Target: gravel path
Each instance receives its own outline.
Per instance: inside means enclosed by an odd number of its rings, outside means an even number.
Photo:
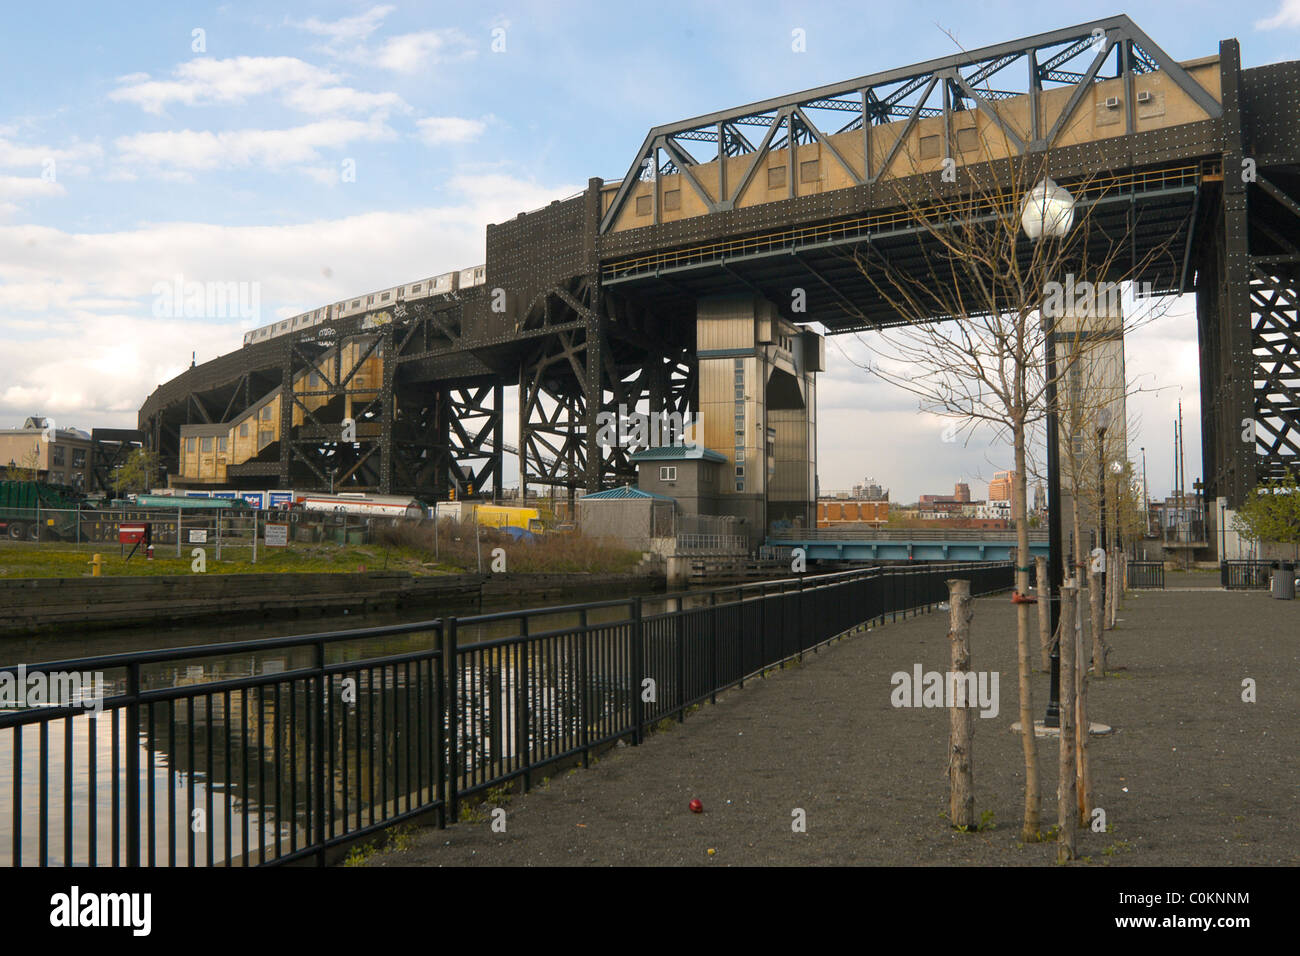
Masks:
[[[972,636],[974,669],[1000,671],[1000,714],[976,721],[974,756],[977,813],[992,812],[993,827],[971,835],[954,832],[945,822],[947,711],[890,706],[892,672],[947,669],[946,613],[934,613],[849,636],[794,666],[729,693],[638,747],[614,748],[587,771],[564,772],[507,803],[507,832],[495,834],[486,822],[418,830],[401,848],[372,856],[370,865],[697,865],[916,864],[1053,865],[1053,845],[1018,843],[1023,801],[1023,762],[1019,740],[1009,729],[1016,716],[1014,610],[1005,595],[977,601]],[[1300,783],[1295,735],[1300,707],[1300,602],[1271,601],[1264,593],[1210,591],[1131,592],[1111,640],[1114,677],[1092,683],[1091,715],[1117,731],[1092,743],[1095,803],[1106,810],[1112,833],[1080,833],[1079,852],[1096,865],[1294,865],[1300,862]],[[1040,740],[1044,828],[1056,821],[1056,741]],[[1034,674],[1034,712],[1040,716],[1047,696],[1047,675]],[[1243,677],[1257,681],[1258,703],[1241,701]],[[807,832],[792,833],[792,810],[806,811]],[[688,812],[691,798],[703,800],[704,814]]]

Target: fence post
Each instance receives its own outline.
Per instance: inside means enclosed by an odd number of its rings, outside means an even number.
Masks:
[[[529,619],[523,615],[520,619],[520,638],[519,649],[520,657],[519,676],[516,691],[516,750],[521,760],[525,794],[531,789],[531,716],[529,704],[530,693],[529,680]]]
[[[643,670],[643,616],[642,599],[638,597],[633,601],[634,615],[631,638],[631,650],[629,663],[631,682],[633,730],[632,746],[638,746],[642,741],[643,722],[644,718],[642,694]]]
[[[718,645],[717,638],[718,623],[717,618],[718,614],[717,609],[716,591],[710,590],[709,595],[710,610],[709,617],[709,634],[710,650],[709,654],[710,666],[710,702],[716,705],[716,694],[718,682],[717,671],[717,649]]]
[[[182,528],[182,509],[178,504],[177,509],[176,538],[176,557],[181,558],[181,549],[183,529]]]
[[[258,541],[258,511],[254,511],[252,518],[252,535],[253,539],[252,546],[252,563],[256,564],[257,559]]]
[[[314,821],[315,838],[319,851],[317,855],[318,864],[323,866],[325,862],[326,820],[325,716],[327,695],[329,691],[329,678],[325,670],[326,660],[324,642],[319,640],[314,645],[318,695],[311,723],[315,731],[313,744],[316,817]]]
[[[457,630],[457,618],[451,615],[445,622],[442,633],[442,651],[440,655],[443,681],[443,711],[446,721],[446,759],[443,779],[445,815],[449,815],[453,823],[459,819],[459,738],[458,693],[459,675],[456,658]]]
[[[219,508],[216,513],[216,523],[215,527],[216,533],[216,538],[215,557],[217,561],[221,561],[221,539],[222,521],[221,523],[222,512]]]
[[[126,739],[125,743],[126,785],[125,799],[126,805],[125,838],[128,867],[138,867],[140,863],[140,773],[139,746],[139,716],[140,664],[134,662],[127,665],[127,684],[126,689],[129,702],[126,708]]]
[[[39,544],[41,540],[41,526],[40,503],[39,493],[38,492],[35,503],[35,517],[36,539],[37,543]]]
[[[589,768],[589,677],[588,646],[589,640],[587,608],[583,607],[580,612],[579,685],[580,700],[579,705],[579,714],[581,723],[580,740],[584,768]]]
[[[433,690],[433,698],[436,702],[431,726],[433,771],[436,789],[436,797],[443,803],[438,814],[438,829],[444,829],[446,825],[447,810],[445,745],[444,722],[446,711],[446,629],[445,622],[440,620],[436,623],[438,655],[436,678],[431,672],[430,679],[435,682]]]
[[[678,597],[675,602],[675,611],[673,615],[673,630],[675,645],[675,691],[677,698],[678,723],[684,722],[686,703],[687,699],[685,669],[685,631],[682,599]]]

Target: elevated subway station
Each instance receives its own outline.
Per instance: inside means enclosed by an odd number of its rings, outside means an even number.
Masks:
[[[1182,64],[1122,15],[652,128],[618,183],[592,179],[583,193],[488,228],[484,284],[384,306],[255,343],[188,370],[145,400],[138,422],[174,480],[445,496],[491,494],[501,488],[504,387],[518,387],[518,464],[524,489],[593,491],[632,480],[634,446],[598,442],[598,416],[621,410],[682,414],[699,419],[703,444],[725,458],[731,512],[812,525],[816,474],[816,373],[822,369],[825,335],[886,328],[902,321],[859,262],[888,262],[892,269],[922,269],[935,238],[916,226],[915,206],[956,218],[991,214],[968,184],[1007,178],[1025,160],[1042,160],[1097,224],[1093,262],[1144,263],[1141,274],[1123,273],[1159,293],[1195,293],[1202,371],[1205,494],[1235,503],[1260,479],[1294,462],[1300,450],[1300,62],[1242,70],[1236,40]],[[231,426],[218,462],[218,435],[189,435],[196,427]],[[1254,421],[1254,444],[1241,440],[1245,421]],[[202,461],[202,437],[212,437],[211,461]]]

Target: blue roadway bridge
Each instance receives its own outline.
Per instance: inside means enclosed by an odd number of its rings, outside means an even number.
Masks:
[[[1016,555],[1016,531],[997,531],[970,529],[836,529],[791,529],[774,533],[767,538],[767,547],[783,549],[804,548],[807,560],[830,561],[914,560],[919,561],[1007,561]],[[1031,555],[1048,555],[1048,535],[1046,530],[1030,530],[1029,534]]]

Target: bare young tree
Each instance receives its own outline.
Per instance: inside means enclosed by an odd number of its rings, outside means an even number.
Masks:
[[[1012,508],[1017,536],[1015,591],[1027,596],[1032,568],[1027,521],[1027,480],[1031,465],[1031,433],[1046,417],[1048,388],[1062,384],[1072,366],[1068,349],[1051,377],[1045,359],[1047,341],[1080,336],[1080,319],[1095,312],[1098,294],[1117,297],[1121,284],[1169,257],[1168,244],[1140,251],[1095,214],[1116,184],[1104,175],[1078,179],[1067,184],[1076,203],[1066,229],[1042,229],[1050,237],[1034,243],[1025,235],[1026,215],[1048,215],[1044,194],[1052,188],[1050,151],[1017,155],[983,138],[986,163],[962,166],[947,186],[941,178],[917,176],[893,180],[901,217],[913,226],[912,242],[885,252],[873,243],[852,252],[855,264],[900,323],[895,329],[877,330],[862,340],[873,357],[864,364],[870,374],[918,396],[920,409],[958,420],[960,432],[986,426],[1011,447],[1013,456]],[[1030,606],[1019,602],[1017,624],[1019,716],[1026,773],[1023,840],[1040,839],[1040,793],[1033,717]]]

